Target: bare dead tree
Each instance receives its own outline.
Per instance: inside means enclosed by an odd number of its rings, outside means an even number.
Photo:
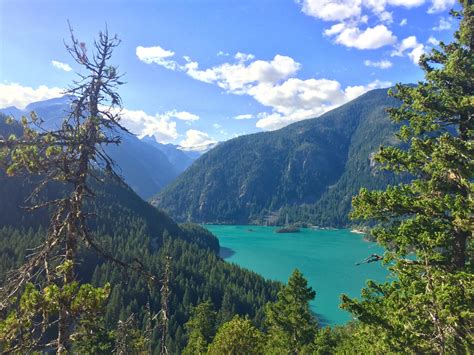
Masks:
[[[160,312],[161,324],[161,331],[160,354],[162,355],[169,354],[166,345],[166,341],[168,333],[169,317],[169,310],[168,306],[170,290],[170,286],[171,260],[171,256],[165,256],[165,264],[162,282],[162,286],[160,290],[161,296],[161,308]]]
[[[21,267],[8,275],[6,282],[0,289],[0,311],[7,308],[27,283],[37,279],[39,275],[45,276],[47,280],[61,287],[72,283],[75,279],[74,267],[77,262],[78,245],[81,243],[91,248],[103,257],[129,269],[139,272],[153,282],[157,281],[153,275],[145,271],[140,263],[129,263],[121,261],[103,250],[88,229],[87,225],[88,215],[85,211],[85,201],[95,196],[90,184],[91,179],[102,182],[105,175],[111,175],[116,178],[121,179],[114,171],[114,162],[103,149],[107,144],[120,144],[120,132],[129,132],[120,124],[121,100],[117,90],[123,83],[117,67],[109,64],[113,51],[121,43],[117,36],[110,36],[107,30],[99,33],[98,39],[94,43],[92,53],[88,53],[86,45],[77,39],[70,26],[70,40],[66,47],[74,61],[84,69],[85,74],[78,73],[79,77],[65,93],[72,96],[70,110],[59,128],[48,132],[42,128],[42,120],[32,113],[29,118],[22,117],[23,135],[18,138],[0,139],[0,149],[5,153],[2,165],[10,176],[24,173],[42,175],[42,180],[34,190],[28,200],[35,201],[43,188],[55,180],[67,186],[65,197],[31,205],[30,210],[48,207],[53,209],[46,240],[35,248]],[[60,297],[59,302],[59,313],[57,321],[58,333],[56,341],[47,345],[56,347],[58,354],[66,354],[71,348],[71,333],[74,323],[70,297]],[[44,331],[48,328],[48,317],[44,317],[43,322],[37,326]],[[62,265],[61,276],[51,270],[52,265]]]

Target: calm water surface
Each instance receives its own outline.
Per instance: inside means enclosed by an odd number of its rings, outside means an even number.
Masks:
[[[304,275],[310,284],[317,292],[315,300],[311,304],[312,309],[318,316],[323,325],[329,325],[342,324],[351,319],[350,314],[339,308],[341,294],[344,293],[354,297],[360,295],[360,291],[369,279],[381,282],[387,279],[388,271],[379,263],[364,264],[359,266],[354,265],[374,253],[383,254],[383,249],[374,243],[365,241],[362,235],[344,229],[340,230],[323,230],[303,229],[298,233],[279,234],[275,232],[276,228],[260,226],[220,225],[206,225],[206,227],[218,237],[221,245],[221,255],[228,261],[257,272],[267,278],[286,282],[292,271],[297,267]]]

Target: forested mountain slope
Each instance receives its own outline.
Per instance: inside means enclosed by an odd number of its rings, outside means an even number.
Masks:
[[[168,159],[175,169],[178,174],[182,173],[185,170],[191,165],[196,158],[189,155],[185,152],[179,149],[178,146],[171,144],[164,144],[160,143],[156,140],[154,136],[144,136],[141,140],[146,143],[158,149],[165,154]]]
[[[153,146],[142,141],[132,134],[122,133],[122,142],[119,146],[113,145],[106,146],[106,151],[117,164],[119,168],[118,173],[122,175],[129,186],[144,199],[151,197],[159,191],[175,178],[182,170],[180,162],[171,163],[166,154],[161,150]],[[20,110],[14,107],[0,109],[2,113],[13,116],[17,121],[23,115],[28,115],[31,111],[35,111],[40,118],[44,120],[42,127],[47,130],[55,129],[59,128],[69,108],[70,99],[67,95],[63,97],[32,103],[27,106],[24,110]],[[189,158],[183,154],[183,159],[187,161]]]
[[[347,217],[351,198],[363,186],[370,188],[382,187],[393,180],[392,176],[376,171],[371,160],[371,154],[383,143],[393,142],[396,127],[389,120],[385,111],[387,107],[395,106],[399,103],[388,96],[386,88],[372,91],[318,118],[298,122],[277,131],[260,133],[239,137],[223,143],[201,157],[185,172],[153,199],[154,203],[178,220],[185,221],[226,223],[262,223],[266,220],[283,223],[287,213],[293,222],[303,221],[326,226],[342,226],[348,223]]]
[[[165,257],[171,256],[171,290],[169,302],[170,316],[168,346],[170,353],[178,353],[185,343],[184,323],[188,320],[191,307],[204,300],[211,299],[216,308],[220,322],[228,321],[234,313],[247,314],[258,324],[262,323],[264,303],[275,298],[279,284],[266,281],[257,274],[227,263],[218,257],[219,244],[217,238],[198,225],[178,225],[165,214],[144,201],[123,183],[108,179],[103,183],[95,186],[96,195],[87,208],[93,215],[90,227],[102,247],[117,258],[129,262],[138,259],[145,268],[161,278],[163,274]],[[38,244],[43,237],[48,226],[48,214],[45,210],[32,214],[19,206],[29,205],[24,201],[39,179],[34,177],[8,177],[0,170],[0,286],[8,271],[21,264],[29,253],[28,249]],[[145,307],[148,301],[154,313],[160,310],[159,286],[148,288],[146,280],[136,274],[132,274],[88,249],[82,249],[78,273],[81,282],[91,282],[98,287],[110,281],[112,288],[105,317],[110,330],[116,328],[118,319],[124,320],[132,313],[136,314],[140,323],[145,313]],[[20,132],[19,125],[4,125],[5,118],[0,115],[0,136]],[[50,184],[45,191],[44,197],[49,198],[60,195],[64,187]],[[158,333],[154,333],[153,346],[157,345]]]

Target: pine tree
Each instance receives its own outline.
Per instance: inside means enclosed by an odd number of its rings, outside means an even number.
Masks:
[[[42,119],[33,112],[27,117],[21,118],[22,134],[19,138],[13,134],[6,139],[0,138],[0,165],[9,176],[25,174],[37,175],[42,179],[29,198],[29,202],[35,203],[28,209],[32,211],[43,208],[52,210],[48,232],[45,240],[35,248],[21,267],[10,274],[0,291],[0,310],[13,309],[5,321],[0,321],[0,327],[17,337],[5,340],[11,346],[3,350],[19,351],[26,347],[30,349],[55,348],[60,355],[71,351],[74,327],[80,324],[81,317],[87,315],[77,303],[79,299],[87,303],[87,299],[80,297],[83,287],[89,287],[89,293],[101,293],[103,289],[94,289],[89,285],[79,286],[76,280],[79,247],[91,248],[102,257],[140,272],[142,267],[125,263],[115,258],[103,249],[89,229],[86,204],[95,198],[92,181],[101,183],[106,175],[118,178],[113,169],[113,162],[103,149],[106,144],[120,144],[119,131],[127,131],[120,123],[121,99],[116,89],[123,83],[116,67],[109,64],[114,49],[120,42],[116,36],[109,36],[107,31],[99,33],[99,39],[95,41],[92,53],[88,53],[85,43],[79,41],[70,28],[71,42],[66,48],[73,58],[85,71],[66,93],[71,97],[71,108],[59,129],[48,131],[42,128]],[[15,304],[24,288],[28,291],[32,284],[39,281],[40,285],[35,291],[21,295],[22,300],[27,294],[30,298],[27,303],[38,304],[37,311],[46,314],[40,322],[23,321],[15,330],[15,324],[8,322],[9,317],[20,318],[25,316]],[[62,187],[62,195],[55,199],[42,202],[39,192],[53,184]],[[44,335],[51,326],[57,316],[57,339],[44,345]],[[45,311],[38,302],[44,297],[50,299],[52,290],[57,290],[56,303]],[[23,333],[31,333],[32,337],[27,343],[21,339]],[[35,318],[33,314],[28,314],[29,319]]]
[[[425,80],[414,87],[397,85],[391,94],[402,101],[402,106],[389,111],[394,122],[403,124],[398,134],[401,146],[381,147],[376,158],[382,168],[405,174],[411,178],[411,182],[389,187],[384,191],[369,191],[363,188],[353,200],[352,218],[374,220],[379,223],[371,232],[387,250],[384,256],[397,280],[382,285],[371,282],[363,292],[361,301],[353,300],[343,295],[343,307],[353,313],[362,322],[359,330],[360,340],[372,344],[374,352],[403,351],[449,353],[464,353],[473,341],[472,332],[474,321],[473,301],[474,293],[472,234],[473,230],[474,132],[474,7],[471,0],[461,2],[461,11],[452,11],[452,15],[461,21],[452,43],[443,44],[420,58],[420,65],[425,73]]]
[[[211,341],[215,333],[216,321],[216,313],[213,309],[213,305],[211,301],[206,301],[194,307],[191,317],[185,325],[187,331],[188,341],[183,353],[184,354],[206,354],[208,345]]]
[[[277,301],[273,303],[268,304],[266,310],[266,320],[268,328],[269,339],[267,348],[271,352],[300,353],[311,344],[315,336],[317,329],[317,322],[310,311],[309,302],[315,298],[316,293],[307,283],[307,281],[299,270],[295,268],[287,283],[278,294]]]
[[[213,355],[231,354],[234,355],[259,355],[264,353],[264,336],[252,323],[249,319],[238,317],[240,316],[235,316],[233,319],[223,324],[218,330],[213,342],[210,344],[208,354]]]

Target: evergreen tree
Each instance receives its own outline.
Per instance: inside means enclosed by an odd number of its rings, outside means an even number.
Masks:
[[[85,44],[77,39],[70,28],[71,44],[65,46],[72,57],[86,72],[66,93],[71,95],[71,107],[59,129],[47,131],[42,126],[42,120],[33,112],[28,117],[22,117],[22,135],[18,138],[14,133],[6,139],[0,136],[0,164],[9,176],[27,174],[42,176],[41,180],[27,200],[34,203],[29,209],[33,211],[43,208],[53,209],[46,239],[39,244],[21,267],[10,274],[0,290],[1,301],[0,310],[14,308],[8,317],[18,317],[25,316],[13,305],[26,284],[30,286],[40,278],[41,284],[34,292],[23,293],[22,300],[27,295],[31,298],[28,302],[35,304],[42,294],[48,299],[51,290],[58,290],[57,303],[47,309],[47,317],[43,315],[40,327],[36,327],[34,322],[25,322],[18,331],[6,321],[0,324],[18,335],[18,341],[8,341],[13,348],[32,347],[37,350],[46,347],[54,347],[59,355],[71,351],[73,330],[79,323],[82,307],[76,303],[80,300],[87,302],[87,298],[81,298],[81,291],[89,286],[89,293],[100,293],[101,289],[93,290],[89,284],[80,288],[75,280],[79,246],[85,246],[110,259],[115,259],[102,250],[88,227],[88,215],[85,211],[86,204],[94,195],[91,181],[100,181],[105,173],[116,176],[113,171],[113,162],[103,149],[104,145],[121,143],[116,131],[125,129],[119,124],[121,101],[116,89],[123,84],[116,68],[108,63],[114,49],[120,42],[116,36],[110,37],[107,31],[99,33],[99,39],[94,42],[94,52],[89,55]],[[63,188],[59,197],[42,202],[40,192],[53,184],[60,184]],[[40,344],[47,329],[51,327],[50,317],[57,317],[57,340],[46,344]],[[32,332],[32,338],[26,346],[21,338],[22,331]]]
[[[263,354],[264,346],[264,337],[261,331],[256,328],[249,319],[236,316],[231,320],[223,324],[218,330],[213,342],[210,344],[208,354],[213,355],[256,355]]]
[[[213,309],[213,305],[211,301],[206,301],[194,307],[190,320],[185,325],[188,337],[188,342],[182,353],[191,355],[196,354],[206,354],[208,345],[211,341],[215,333],[216,319],[216,313]]]
[[[473,298],[474,292],[472,235],[473,228],[474,134],[474,8],[472,0],[463,0],[460,11],[453,11],[452,15],[461,21],[452,44],[440,43],[440,47],[421,57],[420,64],[425,73],[425,80],[414,87],[398,85],[391,94],[402,101],[402,106],[389,111],[394,122],[403,124],[397,136],[405,146],[381,148],[376,158],[383,168],[412,176],[412,182],[389,187],[384,191],[369,191],[363,188],[353,200],[352,218],[374,220],[379,223],[371,232],[387,250],[385,258],[397,280],[381,285],[371,282],[363,292],[361,301],[353,300],[343,295],[343,307],[353,313],[361,322],[358,332],[361,341],[372,344],[374,352],[399,351],[450,353],[464,353],[473,342],[472,331],[474,324]]]
[[[307,283],[307,281],[299,270],[295,268],[287,283],[278,294],[276,302],[268,304],[266,310],[266,319],[269,337],[268,344],[268,348],[269,352],[298,354],[305,350],[313,342],[317,329],[317,322],[310,310],[309,302],[315,298],[316,293]]]

